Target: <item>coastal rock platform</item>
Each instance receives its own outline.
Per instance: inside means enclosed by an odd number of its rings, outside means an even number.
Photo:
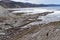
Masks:
[[[29,15],[21,15],[21,14],[18,14],[16,13],[16,14],[14,14],[8,11],[8,10],[5,10],[5,8],[2,9],[0,9],[0,14],[1,16],[0,16],[0,40],[60,40],[60,21],[56,21],[56,22],[49,22],[49,23],[45,23],[42,18],[38,19],[39,17],[48,15],[48,14],[54,13],[53,11],[52,12],[43,12],[43,13],[29,14]],[[3,10],[3,13],[2,10]],[[1,8],[1,7],[0,7]],[[47,22],[48,22],[48,21]]]

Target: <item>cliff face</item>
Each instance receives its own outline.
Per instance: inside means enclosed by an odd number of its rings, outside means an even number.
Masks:
[[[0,17],[3,16],[5,16],[8,12],[8,10],[7,10],[3,7],[0,5]]]
[[[2,14],[5,10],[1,5],[0,7],[0,14],[1,12]],[[3,11],[3,12],[2,12],[2,11]]]

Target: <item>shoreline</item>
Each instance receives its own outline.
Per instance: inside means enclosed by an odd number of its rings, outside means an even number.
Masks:
[[[0,25],[1,26],[0,29],[1,31],[0,31],[1,33],[0,33],[0,38],[1,40],[24,40],[25,39],[25,40],[30,40],[31,39],[31,40],[35,40],[36,39],[36,40],[40,40],[41,39],[41,40],[46,40],[46,38],[48,38],[48,37],[51,38],[51,37],[49,37],[51,35],[50,33],[52,33],[53,32],[52,36],[54,34],[54,31],[57,31],[57,32],[55,32],[56,34],[59,31],[59,29],[56,29],[57,26],[59,27],[60,26],[60,20],[59,17],[57,17],[59,15],[60,11],[53,11],[53,10],[41,9],[41,10],[37,10],[36,8],[34,11],[24,11],[24,13],[23,14],[22,13],[20,14],[20,11],[14,11],[16,13],[10,12],[5,15],[6,16],[6,18],[3,16],[0,18]],[[56,20],[55,18],[57,17],[58,19],[57,20],[59,20],[59,21],[56,21],[56,22],[51,22],[51,20],[53,20],[53,21]],[[57,14],[55,15],[55,13]],[[7,14],[8,16],[6,16]],[[43,38],[42,36],[44,36]],[[38,36],[39,38],[37,38]],[[49,39],[47,39],[47,40],[49,40]],[[31,13],[31,12],[33,12]],[[37,12],[39,12],[37,13]],[[8,18],[6,19],[6,18]],[[49,22],[47,23],[47,22]],[[55,30],[53,31],[53,30]],[[19,35],[17,36],[17,35]],[[23,11],[22,11],[23,12]],[[25,12],[26,12],[26,13]],[[36,13],[35,12],[36,12]],[[33,14],[32,14],[33,13]],[[58,14],[57,13],[58,13]],[[41,16],[42,16],[42,17]],[[52,19],[51,19],[52,18]],[[53,18],[54,18],[54,19]],[[51,23],[50,22],[51,22]],[[54,29],[55,28],[55,29]],[[45,38],[45,39],[44,38]]]

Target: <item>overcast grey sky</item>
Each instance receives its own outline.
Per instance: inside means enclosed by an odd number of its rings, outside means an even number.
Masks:
[[[22,2],[26,2],[38,4],[60,4],[60,0],[14,0],[12,1],[16,1],[20,2],[18,1]]]

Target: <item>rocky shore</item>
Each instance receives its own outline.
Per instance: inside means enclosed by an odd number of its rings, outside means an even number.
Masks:
[[[11,12],[10,12],[4,8],[0,6],[0,16],[1,14],[0,19],[0,40],[60,40],[59,36],[60,38],[60,21],[53,22],[45,23],[42,18],[38,19],[39,17],[48,15],[49,14],[54,13],[54,11],[50,12],[52,11],[48,12],[38,13],[34,14],[24,15],[24,13],[22,13],[22,15],[19,13],[15,13],[15,14]],[[3,12],[2,13],[2,11],[3,11]]]

